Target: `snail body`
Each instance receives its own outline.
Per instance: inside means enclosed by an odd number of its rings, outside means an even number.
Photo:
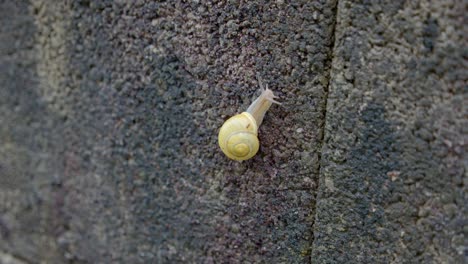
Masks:
[[[275,97],[272,91],[267,88],[264,90],[259,80],[262,91],[261,95],[249,106],[247,110],[228,119],[221,128],[218,137],[218,142],[221,149],[228,158],[239,161],[246,160],[251,158],[259,151],[258,129],[262,122],[265,114],[272,104],[273,103],[279,103],[274,100]]]

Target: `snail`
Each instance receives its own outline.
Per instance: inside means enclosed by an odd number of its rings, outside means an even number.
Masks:
[[[257,76],[260,87],[262,91],[260,96],[249,106],[247,110],[228,119],[222,126],[219,132],[218,139],[218,143],[222,151],[228,158],[239,161],[246,160],[251,158],[259,151],[258,129],[262,122],[265,114],[272,104],[273,103],[281,104],[273,99],[277,97],[275,96],[272,91],[268,89],[268,86],[264,89],[259,76]]]

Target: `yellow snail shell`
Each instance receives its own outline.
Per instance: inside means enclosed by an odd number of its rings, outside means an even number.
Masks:
[[[218,138],[218,143],[225,155],[234,160],[245,160],[251,158],[258,152],[259,146],[259,141],[257,137],[258,129],[256,122],[252,115],[244,111],[243,113],[233,116],[224,123],[220,130]]]
[[[262,93],[249,107],[247,111],[229,118],[223,125],[220,130],[218,137],[218,142],[221,149],[228,158],[239,161],[246,160],[251,158],[259,151],[258,128],[262,122],[265,114],[272,104],[273,103],[279,103],[274,100],[275,97],[272,91],[267,88],[264,90],[259,79],[260,85],[262,89]]]

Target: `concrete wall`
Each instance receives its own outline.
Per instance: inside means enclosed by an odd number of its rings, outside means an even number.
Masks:
[[[466,229],[467,129],[466,15],[463,1],[307,1],[102,1],[2,0],[0,8],[0,262],[5,263],[413,263],[461,263],[467,259]],[[217,130],[227,118],[245,109],[259,92],[256,73],[279,95],[282,106],[273,105],[260,128],[261,149],[253,159],[241,163],[228,160],[217,147]]]

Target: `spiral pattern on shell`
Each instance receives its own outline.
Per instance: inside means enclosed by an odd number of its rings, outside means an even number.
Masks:
[[[218,138],[218,142],[225,155],[232,159],[240,161],[241,160],[246,160],[254,156],[259,150],[258,130],[256,122],[252,115],[244,111],[243,113],[233,116],[224,123],[220,130]]]

